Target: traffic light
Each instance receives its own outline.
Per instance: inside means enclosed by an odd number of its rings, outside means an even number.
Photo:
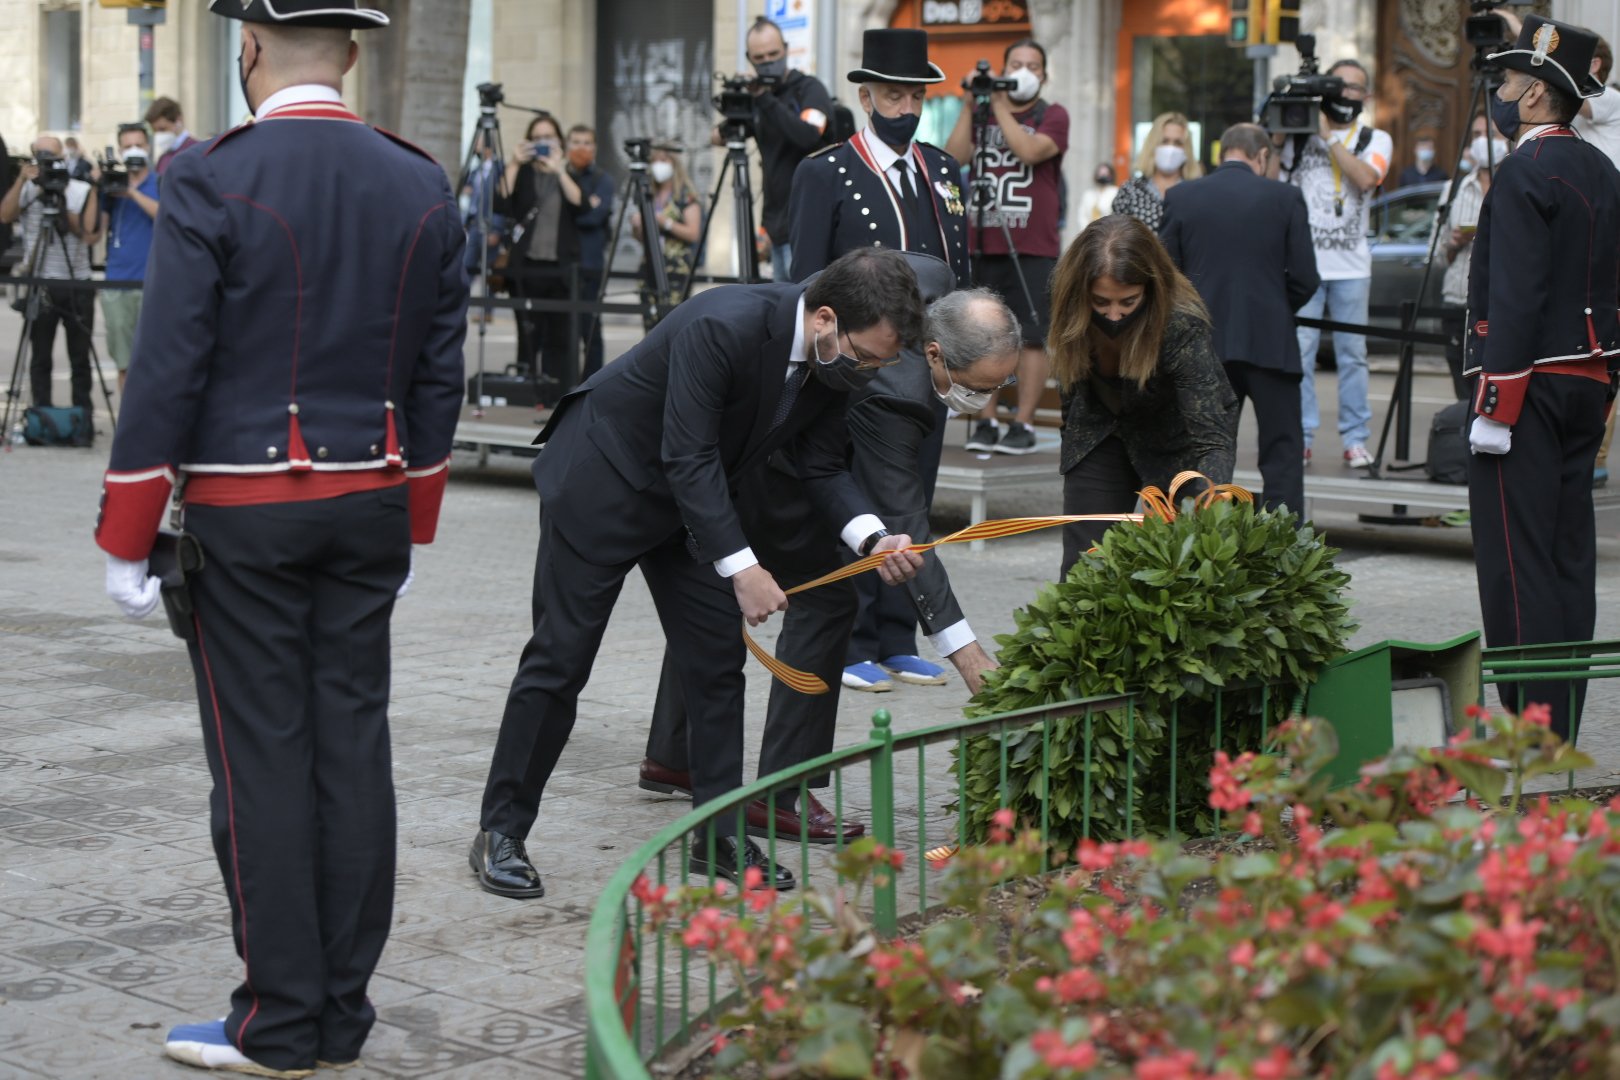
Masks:
[[[1300,31],[1300,0],[1270,0],[1266,14],[1266,22],[1263,40],[1270,45],[1293,42],[1297,39]]]
[[[1229,10],[1230,16],[1228,42],[1234,46],[1247,46],[1259,43],[1261,39],[1261,31],[1265,25],[1264,12],[1265,0],[1229,0]]]

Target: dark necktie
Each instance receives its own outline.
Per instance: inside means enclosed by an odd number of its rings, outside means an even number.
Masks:
[[[789,365],[790,369],[785,377],[782,393],[772,417],[771,427],[772,431],[780,427],[790,413],[792,408],[808,374],[808,361],[800,361]]]
[[[920,218],[917,194],[911,180],[910,162],[904,157],[897,159],[895,164],[899,174],[899,186],[906,217],[908,230],[915,234],[920,224]]]

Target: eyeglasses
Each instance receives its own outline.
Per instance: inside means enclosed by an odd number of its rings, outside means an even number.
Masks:
[[[871,371],[894,365],[903,359],[903,355],[898,353],[888,358],[872,358],[850,357],[854,361],[853,368],[858,371]],[[836,350],[838,349],[837,340],[840,335],[836,316],[835,314],[833,335]],[[820,361],[819,343],[816,347],[816,359],[822,363],[830,363],[834,361]],[[853,340],[851,340],[851,348],[855,348]]]

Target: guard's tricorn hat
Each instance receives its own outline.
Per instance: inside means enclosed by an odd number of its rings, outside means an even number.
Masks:
[[[857,83],[869,82],[927,84],[943,82],[946,74],[939,67],[928,60],[928,34],[922,29],[886,29],[869,29],[864,32],[862,66],[848,73],[847,80]]]
[[[253,23],[360,30],[389,26],[390,19],[384,12],[359,6],[358,0],[211,0],[210,9],[213,13]]]
[[[1531,75],[1580,98],[1592,98],[1603,94],[1604,86],[1589,70],[1599,39],[1595,33],[1584,28],[1535,15],[1529,15],[1524,20],[1520,34],[1513,48],[1488,55],[1487,59],[1498,62],[1502,67]]]

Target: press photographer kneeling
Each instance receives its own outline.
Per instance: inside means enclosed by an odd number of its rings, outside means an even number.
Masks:
[[[90,248],[99,240],[103,225],[97,193],[89,182],[70,178],[60,139],[43,135],[33,142],[34,160],[23,166],[0,202],[0,222],[11,224],[21,221],[24,258],[17,272],[47,279],[85,281],[91,279]],[[89,417],[92,407],[91,335],[94,321],[93,292],[87,288],[45,286],[35,322],[30,329],[32,403],[38,408],[52,405],[52,355],[57,323],[65,324],[71,379],[71,401]]]

